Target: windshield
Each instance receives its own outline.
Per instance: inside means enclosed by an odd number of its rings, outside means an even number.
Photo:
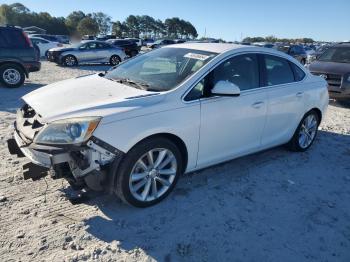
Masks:
[[[113,70],[108,72],[105,76],[108,79],[117,81],[121,81],[126,84],[135,84],[131,86],[138,87],[142,85],[145,90],[154,91],[168,91],[174,88],[196,72],[217,55],[216,53],[182,48],[161,48],[136,57],[121,64]]]
[[[331,62],[346,63],[350,63],[350,47],[333,47],[326,50],[325,50],[323,54],[319,57],[319,61]]]

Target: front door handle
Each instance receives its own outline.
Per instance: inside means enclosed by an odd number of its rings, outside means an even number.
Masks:
[[[299,98],[301,98],[303,96],[303,92],[299,92],[295,95]]]
[[[256,103],[252,104],[252,107],[257,109],[262,107],[264,103],[265,102],[260,101],[258,102],[254,102]]]

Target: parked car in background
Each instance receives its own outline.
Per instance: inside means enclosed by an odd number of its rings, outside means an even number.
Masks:
[[[166,39],[161,39],[163,40],[158,40],[152,43],[147,44],[147,47],[151,49],[159,48],[159,47],[175,44],[175,41],[174,40]]]
[[[174,40],[175,44],[179,44],[184,43],[187,41],[184,39],[176,39]]]
[[[317,60],[320,55],[324,53],[323,52],[331,46],[333,45],[326,44],[328,45],[323,45],[317,48],[315,52],[312,54],[308,55],[307,59],[307,63],[310,64],[314,61]]]
[[[127,57],[125,53],[121,48],[117,47],[105,42],[92,40],[94,41],[86,41],[66,47],[49,49],[48,54],[48,60],[54,62],[58,63],[65,66],[75,66],[79,64],[88,63],[108,63],[114,66],[125,60]]]
[[[141,49],[142,45],[142,40],[138,38],[125,38],[125,40],[128,40],[133,42],[136,43],[139,48],[139,51]]]
[[[256,46],[268,48],[273,48],[275,45],[271,43],[259,42],[253,43],[254,46]]]
[[[127,55],[130,57],[136,56],[139,52],[140,49],[138,45],[134,42],[129,40],[123,39],[111,39],[106,41],[106,42],[118,47],[122,48],[126,54]]]
[[[57,39],[58,39],[60,43],[65,44],[70,44],[70,37],[67,35],[55,35]]]
[[[23,96],[25,104],[18,112],[15,127],[14,139],[8,141],[9,149],[12,154],[24,154],[34,163],[47,169],[52,168],[54,178],[67,178],[71,184],[78,184],[115,193],[126,203],[139,207],[151,206],[161,201],[171,192],[180,176],[186,172],[191,172],[245,155],[287,143],[291,150],[303,152],[309,148],[315,140],[319,124],[323,118],[328,104],[327,83],[320,77],[314,76],[289,56],[271,49],[224,44],[185,44],[162,47],[129,60],[104,74],[96,74],[52,84]]]
[[[96,38],[96,36],[92,35],[84,35],[84,37],[83,35],[81,39],[84,40],[95,40]]]
[[[31,34],[28,36],[33,37],[37,37],[45,39],[52,42],[60,42],[58,38],[59,37],[54,36],[56,35],[40,34]]]
[[[299,45],[278,45],[280,46],[276,46],[276,49],[285,53],[293,57],[297,60],[302,64],[305,65],[307,60],[307,54],[303,47]]]
[[[31,37],[29,37],[31,41],[31,42],[37,46],[38,46],[41,58],[42,57],[44,56],[47,57],[48,50],[52,48],[58,47],[62,47],[63,46],[61,43],[57,42],[52,42],[48,40],[42,38],[36,37],[29,36]]]
[[[340,43],[327,48],[317,59],[317,60],[310,64],[309,69],[313,74],[321,76],[328,82],[328,89],[331,97],[339,100],[343,100],[350,101],[350,43]]]
[[[143,39],[142,40],[142,46],[146,46],[147,48],[147,45],[155,42],[155,40],[151,38],[145,38]]]
[[[22,29],[14,27],[6,26],[0,26],[0,82],[8,87],[17,87],[21,86],[24,82],[26,77],[28,78],[30,72],[40,71],[41,64],[39,60],[39,55],[37,51],[28,37],[26,33],[24,33]]]
[[[106,41],[110,39],[116,39],[116,36],[114,35],[100,35],[95,38],[95,39],[99,41]]]

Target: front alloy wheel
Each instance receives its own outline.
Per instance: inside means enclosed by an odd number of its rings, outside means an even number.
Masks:
[[[153,205],[159,202],[167,196],[174,187],[183,168],[182,157],[180,152],[176,145],[169,140],[164,138],[156,138],[151,140],[147,140],[138,144],[132,149],[126,155],[118,169],[116,184],[116,193],[123,201],[137,207],[145,207]]]
[[[71,55],[67,55],[69,56],[64,57],[64,65],[68,67],[72,67],[76,65],[77,65],[77,61],[75,57]]]
[[[137,200],[142,201],[151,201],[156,199],[160,197],[167,191],[174,181],[177,171],[177,162],[175,157],[171,151],[167,149],[163,148],[150,150],[139,159],[134,166],[129,179],[129,185],[132,194]]]

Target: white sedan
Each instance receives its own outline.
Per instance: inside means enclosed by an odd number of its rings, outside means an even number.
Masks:
[[[315,140],[319,124],[324,117],[328,102],[327,82],[320,77],[311,75],[301,64],[291,57],[273,49],[225,44],[192,43],[164,47],[128,60],[107,73],[86,76],[49,85],[24,96],[25,105],[18,111],[14,139],[8,142],[10,152],[25,155],[34,163],[53,170],[53,178],[67,178],[72,185],[87,186],[94,189],[103,189],[115,193],[126,203],[139,207],[146,207],[159,202],[169,194],[182,174],[200,169],[245,155],[280,145],[287,144],[290,149],[296,151],[306,151]]]
[[[45,56],[46,58],[48,50],[52,48],[62,47],[64,45],[60,44],[62,43],[54,42],[38,37],[29,37],[32,43],[38,46],[38,47],[40,51],[40,56],[43,57]]]

